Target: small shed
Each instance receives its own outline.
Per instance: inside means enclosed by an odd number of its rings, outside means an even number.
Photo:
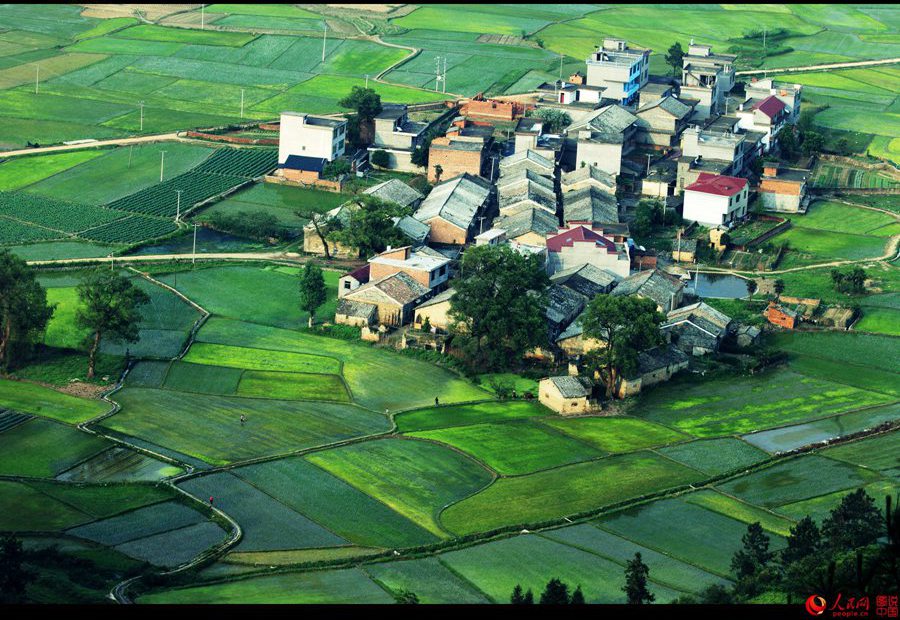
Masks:
[[[593,385],[591,381],[585,377],[571,376],[556,376],[542,379],[539,383],[539,401],[552,410],[562,415],[570,415],[588,413],[594,411],[597,407],[596,402],[591,399]]]

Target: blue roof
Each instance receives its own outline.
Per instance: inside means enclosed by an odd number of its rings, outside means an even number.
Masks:
[[[280,164],[278,168],[284,168],[296,170],[321,172],[328,161],[324,158],[294,155],[289,155],[284,164]]]

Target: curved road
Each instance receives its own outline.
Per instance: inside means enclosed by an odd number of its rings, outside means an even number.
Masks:
[[[900,58],[892,58],[888,59],[854,61],[795,67],[790,67],[766,69],[738,71],[734,74],[738,76],[747,75],[772,74],[811,71],[818,71],[828,69],[836,69],[861,67],[900,63]]]

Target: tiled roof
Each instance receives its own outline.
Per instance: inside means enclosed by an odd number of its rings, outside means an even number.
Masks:
[[[370,277],[370,264],[367,263],[363,266],[356,269],[344,275],[343,278],[348,276],[353,278],[362,284],[368,282]]]
[[[689,360],[688,355],[677,348],[672,346],[663,347],[661,346],[638,353],[638,373],[642,375],[673,365],[684,363]]]
[[[559,376],[557,377],[550,377],[550,381],[556,386],[562,397],[567,398],[578,398],[590,396],[592,389],[591,381],[584,377]]]
[[[553,215],[543,209],[529,208],[515,214],[498,218],[493,222],[493,227],[505,230],[508,238],[514,238],[530,232],[534,232],[543,235],[556,232],[559,226],[558,219]]]
[[[547,169],[548,173],[551,175],[555,167],[554,162],[530,149],[526,149],[501,159],[499,163],[502,176],[505,169],[509,169],[514,166],[527,160],[535,164],[541,168]]]
[[[604,136],[615,134],[620,134],[637,121],[637,117],[621,105],[614,104],[599,109],[591,115],[584,119],[572,124],[566,131],[569,132],[579,129],[589,129]]]
[[[548,251],[555,252],[560,252],[563,247],[573,247],[575,242],[593,242],[598,246],[604,246],[609,254],[616,254],[618,251],[614,242],[584,226],[577,226],[573,228],[560,233],[554,236],[548,237],[547,242]]]
[[[610,223],[617,223],[619,219],[617,200],[614,195],[610,194],[595,186],[588,186],[580,189],[562,194],[563,206],[563,218],[566,223],[574,221],[587,221],[593,224]]]
[[[423,198],[424,195],[398,179],[394,178],[366,189],[363,193],[374,196],[382,200],[395,203],[405,207],[410,206],[415,202]]]
[[[391,218],[394,222],[395,226],[399,230],[410,239],[418,243],[424,243],[430,232],[430,226],[410,216],[403,216],[402,218],[398,217]]]
[[[718,175],[701,172],[695,182],[685,188],[686,191],[692,191],[723,196],[732,196],[742,191],[747,184],[747,179],[723,175]]]
[[[669,307],[672,299],[672,295],[683,289],[684,285],[680,279],[669,275],[657,269],[631,275],[620,282],[612,292],[613,295],[636,295],[651,299],[659,306],[665,308]]]
[[[693,304],[672,310],[668,314],[665,322],[660,328],[666,329],[684,321],[689,321],[715,336],[722,336],[726,333],[728,326],[731,322],[731,318],[703,302],[698,302]]]
[[[785,103],[772,94],[761,101],[753,105],[752,109],[760,111],[770,118],[774,118],[779,113],[786,108]]]
[[[565,327],[575,319],[584,308],[587,299],[582,295],[571,289],[560,285],[554,284],[547,289],[548,299],[548,303],[545,309],[545,315],[548,321],[553,324],[560,327]]]
[[[567,186],[591,179],[596,181],[605,186],[615,188],[616,184],[615,177],[603,170],[593,165],[587,165],[577,168],[571,172],[563,173],[561,180],[561,184],[564,188]]]
[[[574,267],[556,272],[551,278],[551,282],[568,287],[579,293],[588,297],[592,297],[602,292],[615,283],[617,279],[615,275],[608,271],[597,267],[589,263],[585,263]]]
[[[449,300],[455,295],[456,291],[452,288],[448,288],[448,289],[439,294],[427,301],[418,306],[417,309],[424,308],[439,304]]]
[[[404,272],[399,272],[374,281],[370,282],[345,295],[344,299],[350,299],[357,301],[381,300],[385,297],[401,305],[409,304],[427,294],[429,289]]]
[[[314,157],[295,155],[289,155],[284,163],[278,167],[293,170],[321,172],[326,164],[328,163],[326,159]]]
[[[491,190],[490,184],[479,177],[465,173],[462,175],[436,185],[420,206],[414,215],[417,220],[425,222],[436,217],[440,217],[462,229],[468,229],[482,205],[486,202]]]
[[[366,319],[370,322],[374,318],[377,308],[374,304],[360,301],[355,301],[346,297],[339,300],[336,310],[336,314],[361,318]]]
[[[512,171],[500,176],[497,182],[498,193],[502,196],[514,187],[527,182],[531,182],[541,186],[553,192],[553,179],[530,168],[518,167]]]
[[[649,110],[659,107],[667,112],[679,120],[684,118],[692,112],[693,108],[672,96],[668,96],[640,107],[637,111],[638,115]]]
[[[556,194],[552,191],[534,182],[529,180],[520,191],[513,193],[501,195],[499,201],[499,208],[503,209],[524,201],[530,200],[555,212],[557,207],[556,202]]]

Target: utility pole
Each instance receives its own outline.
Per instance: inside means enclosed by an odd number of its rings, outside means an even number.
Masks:
[[[323,22],[324,28],[323,39],[322,58],[322,62],[326,61],[325,60],[326,52],[327,30],[327,22]]]
[[[646,173],[648,177],[650,174],[650,168],[651,158],[651,154],[648,153],[647,156],[647,171]]]
[[[194,231],[193,239],[192,260],[192,268],[195,264],[196,254],[196,247],[197,229],[199,224],[195,222],[193,223]]]
[[[446,62],[446,56],[444,56],[443,59],[443,63],[442,86],[442,93],[446,93],[446,69],[447,71]]]
[[[560,53],[560,58],[559,77],[560,82],[562,77],[562,72],[564,55]]]
[[[763,45],[764,51],[766,47],[766,35],[767,31],[765,25],[764,27]]]
[[[244,95],[245,89],[241,87],[241,92],[240,113],[240,118],[243,119],[244,117]]]
[[[161,151],[160,176],[160,182],[164,181],[163,180],[164,166],[164,156],[166,152],[167,151]]]
[[[482,234],[483,232],[483,221],[485,218],[485,216],[479,216],[479,234]]]
[[[434,87],[435,92],[439,92],[439,84],[441,79],[440,66],[440,62],[441,58],[438,56],[435,57],[436,65],[436,71],[435,76],[436,74],[435,89]]]
[[[37,95],[39,91],[39,64],[35,64],[36,71],[35,90],[35,94]]]
[[[144,101],[140,101],[139,103],[140,109],[140,131],[143,131],[143,115]]]
[[[175,220],[176,224],[179,221],[180,217],[180,201],[181,195],[183,190],[176,190],[177,197],[176,216]]]
[[[204,14],[205,8],[205,4],[201,4],[201,29],[204,29],[205,23],[205,12]]]
[[[128,167],[129,169],[131,168],[133,149],[133,144],[129,146],[129,156]]]
[[[367,90],[368,86],[369,74],[366,74],[365,79],[366,77],[365,87]]]
[[[492,167],[491,180],[493,183],[493,181],[495,177],[497,158],[498,157],[494,156],[492,158]]]

